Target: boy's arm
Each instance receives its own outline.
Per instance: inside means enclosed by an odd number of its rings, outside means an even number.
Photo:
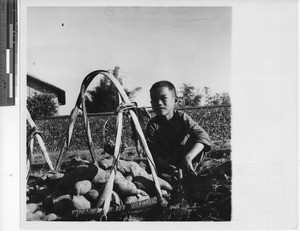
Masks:
[[[198,175],[197,174],[194,169],[192,163],[193,159],[204,149],[204,145],[201,143],[195,143],[191,149],[185,156],[183,159],[182,164],[186,169],[188,173],[190,173],[194,175]]]
[[[204,146],[202,150],[206,152],[210,151],[211,147],[211,142],[208,133],[196,122],[189,116],[186,114],[184,114],[183,118],[185,122],[185,128],[188,133],[195,141],[195,143],[202,143]]]
[[[185,169],[190,173],[194,175],[196,175],[196,173],[193,167],[192,163],[193,159],[203,151],[207,152],[211,150],[211,145],[209,136],[203,128],[196,122],[190,117],[186,114],[184,114],[183,118],[185,122],[185,128],[187,131],[191,136],[195,142],[191,149],[189,151],[185,156],[183,159],[182,164]]]

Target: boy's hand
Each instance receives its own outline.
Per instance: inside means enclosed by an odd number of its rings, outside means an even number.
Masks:
[[[183,168],[190,174],[196,176],[197,174],[193,166],[192,161],[203,149],[204,148],[204,144],[200,143],[195,143],[191,150],[186,154],[182,161]]]
[[[186,172],[192,175],[196,176],[197,174],[194,169],[192,162],[192,160],[187,156],[185,156],[182,161],[182,165],[184,169],[185,171],[186,169]]]
[[[174,175],[176,173],[177,169],[177,167],[173,165],[169,164],[166,166],[166,170],[171,174]]]
[[[158,157],[156,160],[157,166],[159,170],[159,171],[164,172],[169,174],[173,174],[172,175],[176,172],[177,168],[176,166],[169,164],[163,159]]]

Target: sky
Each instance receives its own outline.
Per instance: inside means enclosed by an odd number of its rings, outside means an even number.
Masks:
[[[60,107],[59,112],[63,115],[70,113],[75,104],[82,81],[90,72],[101,69],[105,70],[112,69],[116,66],[120,66],[120,72],[125,88],[132,89],[136,87],[142,87],[141,91],[136,94],[135,100],[139,106],[150,106],[149,90],[152,84],[160,80],[170,80],[179,91],[183,83],[190,84],[197,89],[201,89],[205,86],[209,87],[212,92],[230,92],[231,58],[231,7],[48,7],[38,7],[28,7],[27,16],[27,73],[65,90],[66,94],[66,105]],[[91,87],[95,86],[99,80],[100,76],[92,83]]]

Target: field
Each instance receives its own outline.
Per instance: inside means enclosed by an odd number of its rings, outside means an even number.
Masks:
[[[150,208],[139,211],[130,211],[108,214],[108,221],[231,221],[231,152],[230,141],[217,141],[213,142],[212,150],[207,155],[202,165],[197,168],[197,177],[185,177],[180,181],[172,181],[173,190],[168,197],[168,205],[164,208],[158,203]],[[36,153],[32,162],[31,173],[28,181],[27,196],[28,215],[27,220],[36,220],[34,214],[39,213],[39,220],[71,220],[63,215],[57,216],[53,219],[48,219],[51,212],[43,207],[44,198],[48,195],[38,193],[45,189],[45,176],[50,173],[42,155],[38,153]],[[134,147],[127,147],[121,155],[120,159],[128,161],[134,161],[147,171],[148,171],[146,158],[140,158],[137,154]],[[70,161],[79,156],[81,159],[90,161],[90,155],[88,150],[79,151],[69,151],[61,170],[64,170]],[[108,153],[104,153],[102,149],[96,149],[97,161],[107,157]],[[58,158],[59,152],[51,152],[50,156],[52,163],[56,163],[56,159]],[[77,218],[73,220],[96,220],[89,218]],[[32,206],[34,207],[36,212],[34,213]]]

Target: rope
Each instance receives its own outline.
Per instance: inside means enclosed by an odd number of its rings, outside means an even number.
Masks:
[[[137,112],[140,108],[137,107],[137,103],[136,102],[132,102],[128,104],[123,103],[117,108],[116,113],[120,112],[125,113],[129,111],[127,110],[134,109],[136,115],[139,116],[139,113]],[[149,158],[148,157],[149,161],[154,168],[157,174],[157,170],[154,162]],[[151,116],[148,112],[148,116],[150,116],[151,118]],[[132,130],[133,131],[134,131],[136,130],[132,128]],[[133,127],[135,125],[131,126]]]
[[[38,128],[37,127],[33,127],[29,130],[29,134],[27,136],[27,150],[29,150],[30,146],[30,142],[38,133],[43,139],[43,137],[40,131],[36,129]]]
[[[122,103],[120,105],[117,109],[115,113],[118,114],[116,113],[122,112],[122,113],[126,112],[130,109],[134,109],[137,108],[137,104],[136,102],[132,102],[128,104]]]
[[[27,136],[27,141],[29,141],[35,136],[38,134],[43,138],[42,133],[36,128],[38,127],[33,127],[29,129],[29,134]]]

